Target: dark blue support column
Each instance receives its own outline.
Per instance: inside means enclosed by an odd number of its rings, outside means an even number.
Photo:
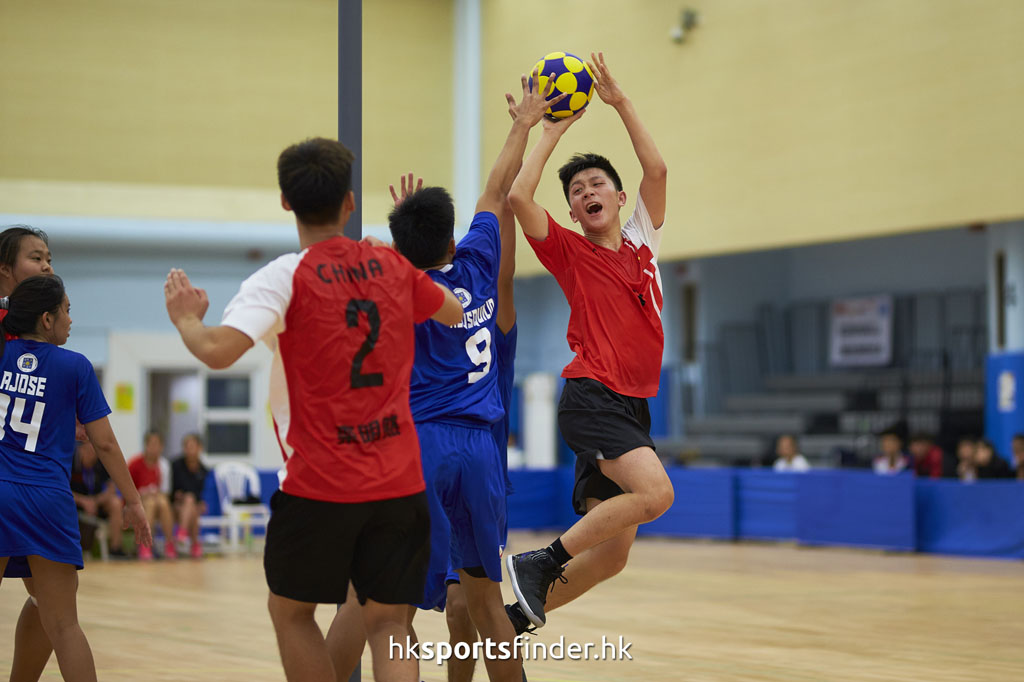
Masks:
[[[339,0],[338,61],[338,139],[355,154],[355,162],[352,169],[352,189],[355,196],[356,208],[345,227],[345,235],[358,241],[362,236],[362,179],[361,175],[362,161],[362,75],[361,70],[362,58],[362,0]]]
[[[362,102],[362,25],[361,0],[339,0],[338,53],[338,138],[355,154],[355,162],[352,168],[352,187],[355,197],[356,208],[345,227],[344,232],[347,237],[358,240],[362,238],[362,118],[361,114]],[[357,665],[348,682],[361,682],[361,665]]]

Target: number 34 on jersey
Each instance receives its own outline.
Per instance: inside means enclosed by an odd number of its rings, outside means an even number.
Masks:
[[[44,397],[47,378],[5,371],[0,379],[0,441],[7,435],[7,428],[26,436],[25,451],[34,452],[37,444],[39,432],[46,405],[40,400],[35,401],[31,416],[28,421],[24,421],[26,397],[12,397],[9,393],[18,393],[39,398]]]

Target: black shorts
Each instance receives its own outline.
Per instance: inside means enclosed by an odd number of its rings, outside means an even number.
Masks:
[[[315,603],[341,603],[345,601],[350,578],[361,603],[368,599],[387,604],[416,603],[422,598],[429,559],[429,513],[425,494],[365,503],[338,503],[313,500],[288,494],[278,490],[271,499],[272,516],[268,525],[264,561],[267,582],[271,593],[294,600]]]
[[[623,493],[619,486],[600,472],[596,461],[613,459],[639,447],[656,448],[650,436],[651,420],[647,400],[619,394],[598,381],[588,378],[568,378],[559,401],[558,414],[559,427],[563,437],[577,456],[573,497],[573,504],[576,514],[586,514],[586,498],[604,500]]]

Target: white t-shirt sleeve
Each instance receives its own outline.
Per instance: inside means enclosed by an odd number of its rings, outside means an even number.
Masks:
[[[659,258],[661,235],[661,230],[655,228],[642,197],[638,194],[634,212],[626,222],[622,229],[623,234],[635,244],[645,244],[650,248],[655,260]]]
[[[243,282],[239,290],[226,307],[222,319],[222,324],[239,330],[255,342],[263,340],[273,348],[276,335],[284,330],[284,320],[292,295],[294,274],[303,254],[295,253],[281,256],[257,271]]]

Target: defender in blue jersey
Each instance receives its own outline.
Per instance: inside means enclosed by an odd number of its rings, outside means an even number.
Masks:
[[[32,572],[42,624],[55,649],[64,679],[95,679],[95,668],[87,640],[78,625],[75,595],[77,587],[76,570],[83,567],[77,513],[69,482],[75,443],[76,419],[82,422],[100,458],[126,500],[124,520],[134,527],[138,544],[151,544],[151,535],[139,495],[133,484],[106,415],[110,413],[91,364],[84,356],[58,347],[66,342],[70,331],[69,303],[60,279],[50,275],[25,278],[10,295],[8,313],[0,323],[0,546],[0,575],[11,559],[25,558]]]
[[[514,124],[489,175],[467,235],[456,245],[454,238],[454,203],[442,187],[414,187],[412,174],[401,179],[401,196],[391,187],[396,205],[388,219],[396,249],[435,281],[449,287],[464,306],[463,322],[450,328],[430,321],[416,327],[416,354],[410,386],[410,402],[420,442],[428,499],[431,505],[431,558],[422,608],[431,608],[444,602],[449,563],[458,573],[474,626],[496,646],[514,641],[515,633],[505,611],[500,590],[501,558],[506,536],[506,475],[505,448],[499,448],[492,429],[507,417],[499,386],[497,350],[498,277],[503,253],[514,259],[514,241],[503,244],[499,218],[507,209],[507,193],[521,165],[530,128],[539,123],[547,107],[565,95],[546,101],[538,89],[522,76],[523,100],[517,105],[512,95],[506,94]],[[344,679],[353,653],[346,609],[342,607],[326,639],[334,651],[337,679]],[[489,680],[522,680],[521,658],[502,659],[492,655],[485,659]],[[539,74],[533,73],[532,84],[539,83]],[[514,231],[514,222],[509,214],[508,226]]]
[[[514,384],[514,362],[517,340],[517,331],[513,281],[515,265],[515,220],[510,207],[506,207],[499,216],[502,245],[498,282],[498,296],[493,353],[497,374],[498,389],[504,414],[500,420],[492,424],[491,431],[500,455],[506,498],[513,493],[508,475],[507,451],[510,432],[510,416]],[[453,650],[461,642],[470,646],[478,640],[478,633],[471,618],[459,575],[450,564],[447,578],[444,610]],[[454,658],[448,661],[448,682],[471,682],[475,669],[475,660],[471,657],[464,660]],[[506,516],[501,538],[502,549],[507,545],[508,520]]]

